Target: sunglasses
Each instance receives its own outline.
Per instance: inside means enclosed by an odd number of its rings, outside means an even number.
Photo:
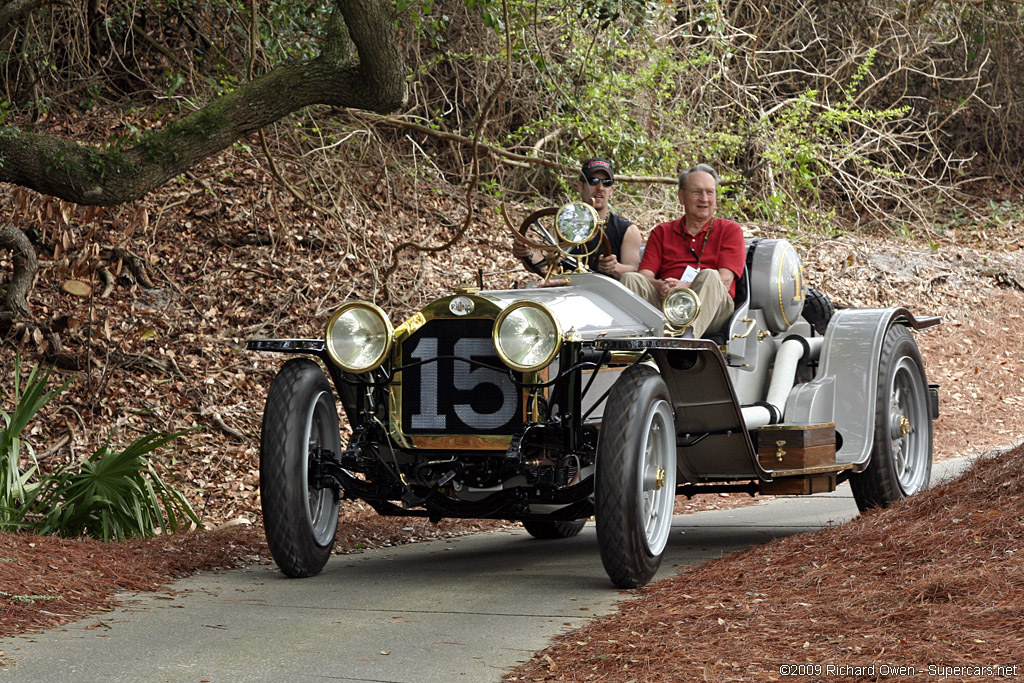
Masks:
[[[584,177],[584,181],[591,186],[596,186],[600,184],[605,187],[611,187],[614,185],[614,181],[611,179],[607,179],[596,177]]]

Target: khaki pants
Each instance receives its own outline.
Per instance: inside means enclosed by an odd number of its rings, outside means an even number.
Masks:
[[[690,286],[700,299],[701,303],[699,313],[690,327],[694,338],[702,338],[706,331],[717,332],[723,328],[734,311],[734,301],[729,295],[716,269],[702,269]],[[638,272],[626,272],[619,281],[630,290],[656,307],[661,308],[661,299],[652,281]]]

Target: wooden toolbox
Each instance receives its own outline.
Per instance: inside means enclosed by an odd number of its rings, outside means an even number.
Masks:
[[[770,425],[758,429],[757,446],[758,460],[762,467],[771,470],[797,470],[835,464],[836,442],[835,423],[808,425]]]
[[[760,482],[759,493],[766,495],[807,495],[835,491],[837,486],[837,474],[833,472],[812,476],[797,476],[781,477],[769,482],[764,481]]]

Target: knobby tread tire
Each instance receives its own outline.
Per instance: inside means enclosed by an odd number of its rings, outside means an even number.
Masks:
[[[922,384],[923,400],[927,400],[927,382],[921,355],[909,331],[903,325],[895,325],[887,331],[882,344],[876,388],[875,422],[871,457],[868,467],[860,473],[851,476],[850,483],[859,511],[864,512],[873,508],[884,508],[909,495],[902,490],[896,474],[889,433],[889,422],[888,418],[891,377],[898,360],[905,356],[911,358],[917,366]],[[929,419],[922,428],[927,429],[927,447],[930,454],[932,449],[932,427]],[[930,474],[930,455],[928,468]]]
[[[835,312],[834,305],[826,294],[815,288],[806,285],[805,292],[805,298],[802,315],[818,334],[824,335],[829,323]]]
[[[537,539],[560,539],[573,537],[578,535],[582,530],[586,523],[586,519],[581,519],[572,521],[558,520],[535,520],[523,522],[524,527],[531,536]]]
[[[595,516],[598,541],[605,570],[614,584],[621,588],[634,588],[646,584],[654,575],[661,564],[661,555],[652,556],[642,535],[636,533],[635,520],[630,519],[631,510],[635,515],[638,503],[632,478],[638,454],[633,452],[635,445],[630,443],[631,427],[643,422],[647,405],[642,401],[637,400],[645,385],[653,379],[658,381],[667,401],[668,395],[659,373],[648,365],[635,365],[625,370],[612,388],[605,409],[605,417],[600,431],[595,479]]]
[[[302,486],[301,472],[304,463],[306,416],[315,397],[325,390],[331,397],[331,407],[335,406],[330,384],[318,365],[309,359],[297,358],[288,361],[276,375],[269,391],[262,422],[260,462],[260,490],[265,533],[274,560],[283,573],[292,578],[302,578],[318,574],[329,558],[333,547],[333,536],[327,546],[317,543],[309,523],[306,494]],[[333,428],[340,442],[335,408]]]

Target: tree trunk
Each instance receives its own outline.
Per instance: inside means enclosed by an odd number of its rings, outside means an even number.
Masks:
[[[35,250],[28,238],[22,231],[12,226],[6,225],[0,228],[0,249],[5,249],[13,252],[13,272],[10,283],[3,299],[4,309],[8,318],[15,317],[31,317],[27,301],[27,296],[38,269],[38,261]],[[0,312],[0,318],[4,313]]]
[[[356,108],[385,113],[404,105],[406,94],[406,70],[396,38],[391,0],[334,0],[334,7],[326,23],[320,56],[308,62],[283,64],[158,131],[150,131],[132,146],[93,147],[55,136],[39,135],[13,127],[0,127],[0,182],[10,182],[79,204],[109,206],[135,200],[244,137],[306,106],[317,104]],[[12,225],[0,228],[0,247],[14,251],[14,271],[0,317],[30,316],[26,299],[38,267],[34,249],[24,234]],[[0,28],[47,0],[0,0]]]

